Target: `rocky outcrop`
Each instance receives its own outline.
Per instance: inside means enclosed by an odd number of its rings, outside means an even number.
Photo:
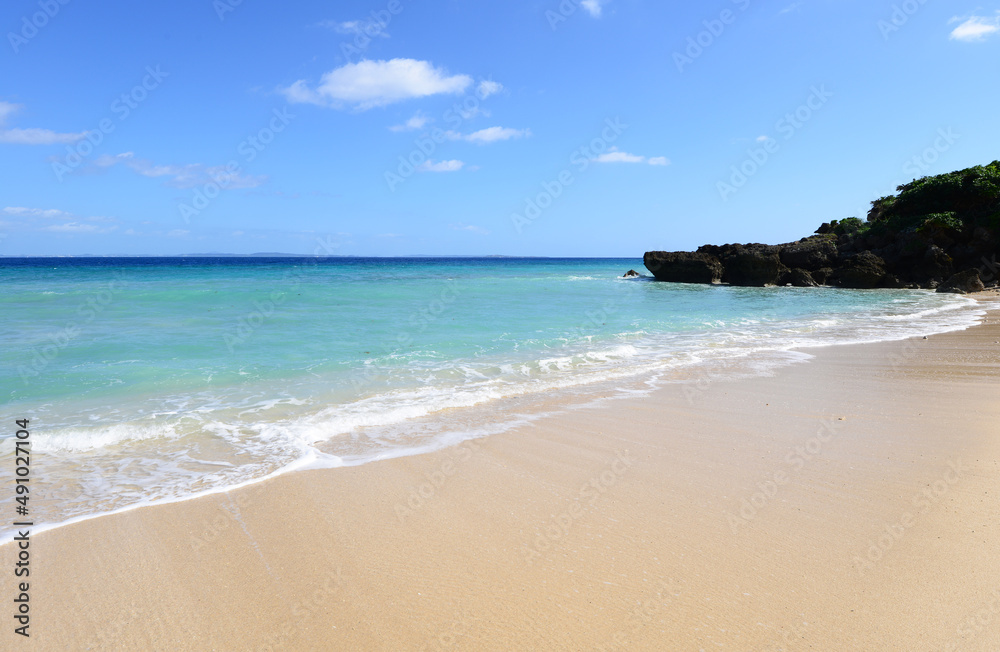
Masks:
[[[810,271],[800,268],[796,268],[789,271],[787,275],[782,279],[786,285],[791,285],[795,287],[816,287],[820,285],[816,280]]]
[[[706,245],[698,249],[698,253],[715,256],[723,265],[722,281],[732,285],[745,286],[754,286],[777,285],[782,277],[788,270],[781,262],[779,256],[780,247],[758,244],[735,244],[719,246]]]
[[[644,261],[657,280],[702,283],[725,283],[744,286],[789,285],[801,287],[829,285],[847,288],[926,288],[949,292],[972,292],[997,285],[1000,269],[1000,161],[934,177],[924,177],[899,187],[899,194],[875,200],[865,222],[855,217],[823,223],[813,236],[781,245],[749,244],[704,245],[695,252],[648,252]]]
[[[845,260],[843,266],[833,272],[832,276],[838,286],[847,288],[864,289],[870,289],[880,287],[889,287],[896,284],[894,280],[889,280],[885,265],[885,260],[869,251],[864,251]]]
[[[722,278],[723,268],[721,262],[714,256],[702,253],[682,252],[665,252],[654,251],[644,253],[644,264],[657,280],[664,281],[686,283],[719,283]]]
[[[982,281],[978,270],[974,269],[970,269],[955,274],[951,277],[943,284],[937,288],[937,292],[942,292],[964,294],[982,291],[986,288]]]
[[[828,237],[815,236],[780,247],[779,256],[781,263],[790,268],[800,268],[806,270],[813,270],[831,266],[838,258],[838,251],[835,240]]]
[[[645,258],[646,266],[658,280],[694,283],[726,283],[739,286],[793,285],[797,287],[830,286],[861,289],[880,288],[928,288],[949,287],[949,291],[974,286],[951,283],[957,271],[973,271],[983,285],[996,282],[1000,269],[996,262],[1000,249],[992,233],[979,232],[969,244],[959,236],[948,249],[915,233],[905,233],[896,238],[856,238],[849,235],[827,233],[780,245],[746,244],[704,245],[695,252],[648,252]],[[971,274],[956,280],[973,278]]]

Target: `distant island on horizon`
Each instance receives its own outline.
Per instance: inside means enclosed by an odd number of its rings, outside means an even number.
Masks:
[[[638,256],[617,257],[613,256],[529,256],[496,254],[480,255],[457,254],[449,255],[410,254],[406,255],[371,255],[349,254],[323,255],[270,252],[258,252],[247,254],[223,253],[150,254],[94,254],[50,255],[0,255],[0,260],[9,259],[46,259],[83,258],[243,258],[327,258],[362,259],[375,258],[398,259],[424,258],[445,259],[494,259],[498,258],[531,260],[536,259],[624,260],[629,260]]]

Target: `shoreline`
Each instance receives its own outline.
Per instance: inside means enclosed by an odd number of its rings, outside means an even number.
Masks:
[[[922,339],[818,348],[806,364],[783,366],[770,376],[729,380],[702,378],[653,390],[652,395],[573,410],[506,432],[427,454],[332,470],[300,470],[235,490],[81,521],[32,536],[35,643],[52,650],[81,640],[101,649],[664,649],[664,641],[688,650],[695,644],[723,649],[927,649],[945,649],[967,616],[989,608],[1000,572],[995,483],[1000,446],[995,436],[1000,407],[990,402],[1000,381],[990,374],[1000,360],[1000,330],[995,309],[981,326]],[[1000,640],[1000,612],[990,626],[972,627],[961,649],[994,649]],[[0,562],[11,568],[13,547],[3,545]]]
[[[322,469],[344,468],[382,462],[396,458],[432,454],[455,445],[454,443],[437,442],[400,450],[387,456],[356,462],[332,462],[327,459],[328,453],[316,450],[260,477],[241,481],[233,485],[213,487],[188,495],[156,499],[123,506],[107,512],[75,515],[61,521],[34,528],[35,533],[47,532],[78,523],[129,512],[133,510],[179,503],[214,495],[236,491],[294,472]],[[820,351],[832,347],[876,345],[904,341],[910,337],[859,342],[841,342],[833,341],[821,344],[797,345],[787,348],[763,349],[745,358],[740,358],[741,364],[748,362],[753,371],[730,369],[733,379],[768,375],[790,364],[809,361],[814,355],[809,351]],[[552,412],[558,414],[608,400],[628,397],[608,395],[606,387],[616,383],[641,385],[653,388],[640,390],[643,394],[655,392],[679,383],[691,386],[690,378],[660,382],[658,377],[675,373],[675,369],[663,369],[658,371],[646,371],[639,375],[597,381],[581,386],[590,390],[590,398],[580,403],[572,403],[570,396],[562,396],[554,401],[547,401],[552,407]],[[680,367],[684,373],[692,372],[695,385],[709,377],[722,380],[727,379],[727,373],[716,373],[715,362],[702,361],[708,366]],[[461,440],[465,442],[491,437],[539,418],[547,418],[552,415],[547,411],[533,410],[529,417],[514,420],[500,431]],[[1000,290],[991,289],[966,297],[982,302],[993,300],[1000,308]],[[763,361],[755,358],[763,355],[777,358],[790,353],[802,353],[807,360],[764,360],[764,371],[760,371],[755,364]],[[975,326],[957,325],[941,330],[929,331],[930,336],[964,330]],[[0,535],[0,549],[14,540],[16,528]],[[550,395],[572,390],[576,387],[569,386],[545,391]]]

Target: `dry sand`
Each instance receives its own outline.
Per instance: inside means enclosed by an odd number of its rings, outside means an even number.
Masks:
[[[813,361],[783,368],[771,377],[725,381],[703,377],[641,398],[607,401],[453,449],[346,469],[296,472],[237,491],[100,518],[37,534],[32,538],[32,637],[25,649],[229,650],[999,650],[1000,642],[1000,315],[992,313],[987,325],[923,340],[815,350]],[[1,567],[11,569],[15,550],[9,544],[0,549]],[[13,576],[5,571],[5,596],[13,590]],[[0,639],[14,640],[12,619]]]

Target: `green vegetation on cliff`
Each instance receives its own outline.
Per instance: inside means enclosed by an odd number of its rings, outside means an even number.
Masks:
[[[981,226],[992,229],[1000,229],[1000,161],[995,161],[985,166],[977,166],[958,171],[918,179],[897,187],[897,193],[873,201],[866,222],[853,218],[830,222],[829,228],[821,231],[860,236],[890,234],[909,232],[928,232],[933,229],[950,230],[956,232]]]
[[[865,222],[855,216],[822,224],[814,236],[782,245],[743,244],[705,245],[695,253],[651,251],[646,253],[645,264],[659,280],[679,282],[719,282],[737,285],[829,285],[854,288],[936,288],[940,291],[972,292],[997,283],[1000,272],[996,258],[1000,252],[1000,160],[987,165],[914,180],[897,188],[897,194],[875,199]]]

